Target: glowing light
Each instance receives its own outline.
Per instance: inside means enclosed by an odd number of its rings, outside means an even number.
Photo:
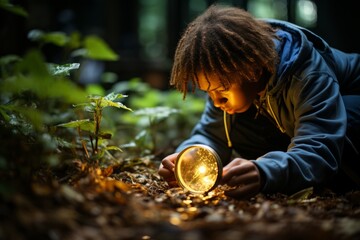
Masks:
[[[198,171],[201,175],[202,174],[206,173],[206,167],[202,165],[203,166],[199,166]]]
[[[211,183],[212,180],[207,176],[205,176],[202,181],[206,183]]]
[[[221,177],[222,167],[221,161],[219,157],[215,151],[211,148],[205,145],[195,145],[189,147],[185,149],[179,154],[175,164],[175,176],[180,186],[194,193],[204,193],[209,191],[216,187]]]

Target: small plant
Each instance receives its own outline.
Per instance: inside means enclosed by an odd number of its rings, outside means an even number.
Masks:
[[[77,64],[58,65],[52,64],[51,66],[45,63],[41,53],[36,50],[31,50],[22,57],[10,55],[6,56],[0,58],[0,137],[0,175],[11,178],[13,176],[28,183],[36,170],[44,166],[53,166],[59,163],[60,157],[57,151],[57,142],[51,130],[51,126],[57,121],[67,117],[65,113],[68,106],[84,101],[86,98],[86,93],[69,79],[67,77],[70,71],[77,68]],[[2,181],[3,186],[9,186],[8,182]],[[51,71],[56,69],[56,72]]]
[[[160,106],[158,107],[153,107],[145,108],[138,110],[134,111],[134,116],[139,117],[138,122],[142,126],[142,129],[130,143],[123,145],[125,147],[136,148],[138,153],[147,154],[156,154],[158,150],[158,129],[170,115],[178,113],[179,110],[164,106]]]
[[[70,159],[66,152],[61,152],[63,148],[71,146],[56,133],[54,127],[60,123],[72,120],[77,117],[72,110],[72,106],[86,102],[88,93],[77,83],[76,74],[70,74],[75,70],[79,70],[81,59],[90,59],[100,61],[114,61],[119,58],[102,39],[96,36],[82,36],[77,31],[68,35],[61,32],[52,32],[46,33],[40,30],[31,30],[28,35],[30,39],[39,43],[38,47],[29,49],[20,56],[12,54],[0,57],[0,194],[5,192],[9,189],[15,189],[12,185],[14,177],[27,185],[36,177],[34,173],[41,169],[59,166],[61,161]],[[93,110],[95,121],[89,121],[89,126],[93,126],[91,137],[95,146],[89,158],[97,158],[103,151],[104,140],[107,136],[100,131],[100,125],[103,107],[111,106],[127,108],[114,100],[124,96],[120,94],[114,94],[103,97],[90,97],[87,110]],[[62,60],[51,62],[47,60],[44,47],[47,44],[56,45],[61,52]],[[2,0],[0,4],[0,8],[24,17],[28,15],[22,7],[12,5],[9,0]],[[64,136],[75,133],[64,129]],[[83,122],[79,128],[85,128]],[[117,147],[108,147],[107,149],[114,149]],[[76,59],[75,63],[70,59]]]
[[[126,148],[128,154],[131,150],[135,154],[142,156],[152,154],[160,157],[173,152],[180,142],[187,138],[200,116],[205,105],[204,96],[192,95],[187,96],[188,101],[184,102],[181,95],[178,91],[174,90],[161,91],[150,87],[147,83],[138,78],[133,78],[132,80],[116,83],[110,91],[121,92],[131,95],[131,98],[126,100],[126,105],[134,109],[133,114],[125,113],[122,117],[121,126],[129,125],[129,127],[121,130],[125,131],[130,129],[126,136],[131,136],[130,140],[123,143],[122,148]]]
[[[126,95],[111,93],[104,97],[98,96],[88,96],[89,102],[78,104],[74,106],[77,108],[81,108],[85,112],[91,113],[93,115],[93,119],[85,119],[73,121],[57,125],[58,127],[76,128],[78,132],[80,142],[83,150],[88,161],[93,160],[96,162],[101,159],[106,151],[113,150],[121,151],[120,147],[114,146],[107,146],[106,140],[111,138],[111,133],[103,131],[101,131],[101,122],[103,113],[103,109],[109,107],[121,108],[126,110],[133,111],[117,100],[126,97]],[[84,131],[89,138],[87,142],[82,136]],[[88,145],[90,145],[91,153],[89,153],[88,149]]]

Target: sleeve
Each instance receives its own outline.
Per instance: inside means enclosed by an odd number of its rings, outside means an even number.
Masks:
[[[219,109],[214,106],[211,99],[207,97],[206,105],[199,122],[195,126],[192,131],[190,138],[186,140],[179,145],[176,150],[178,152],[191,145],[198,144],[203,144],[208,146],[214,149],[220,157],[223,163],[224,164],[230,161],[231,154],[232,150],[227,146],[227,142],[225,132],[223,118],[223,111]]]
[[[323,185],[335,175],[339,168],[342,151],[344,138],[346,131],[346,111],[341,97],[338,83],[332,77],[325,73],[321,74],[317,73],[300,80],[293,78],[288,96],[286,105],[292,109],[294,124],[294,135],[286,152],[276,151],[270,152],[257,159],[254,163],[258,166],[260,170],[265,177],[265,183],[262,191],[266,193],[276,192],[293,193],[307,187]]]

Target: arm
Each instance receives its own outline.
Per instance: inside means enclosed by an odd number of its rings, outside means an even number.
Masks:
[[[337,171],[339,167],[346,127],[346,114],[344,105],[341,98],[338,83],[326,73],[310,75],[303,79],[299,79],[293,78],[285,103],[289,111],[289,122],[293,117],[294,127],[294,135],[288,148],[287,152],[276,151],[265,154],[254,162],[257,166],[264,177],[263,192],[279,192],[292,193],[307,187],[325,184],[327,180],[331,179]]]

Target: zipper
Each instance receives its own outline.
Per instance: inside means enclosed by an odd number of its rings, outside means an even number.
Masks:
[[[267,99],[267,103],[269,111],[268,111],[270,115],[274,120],[279,130],[283,133],[287,132],[285,130],[280,124],[274,113],[274,112],[270,103],[270,97],[268,94],[266,98]]]
[[[227,140],[228,146],[229,148],[232,147],[232,143],[230,138],[229,131],[227,123],[227,115],[225,111],[223,111],[223,117],[225,132]]]

